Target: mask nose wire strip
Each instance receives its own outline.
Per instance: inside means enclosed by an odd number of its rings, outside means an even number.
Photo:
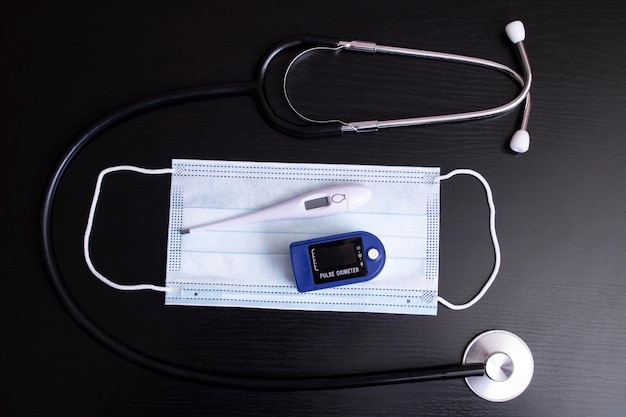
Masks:
[[[125,171],[131,171],[139,173],[156,175],[161,174],[171,174],[175,171],[171,168],[157,169],[147,169],[126,165],[107,168],[100,172],[96,184],[85,231],[83,244],[84,256],[87,265],[92,273],[105,284],[115,289],[127,291],[144,290],[152,290],[162,292],[170,292],[173,288],[153,285],[151,284],[144,284],[128,285],[118,284],[110,280],[100,273],[95,267],[90,257],[89,243],[98,201],[104,176],[112,172]]]
[[[435,181],[440,181],[448,179],[455,175],[469,175],[478,179],[482,184],[485,190],[490,211],[489,223],[490,233],[493,244],[495,256],[494,268],[488,279],[476,296],[466,303],[458,305],[450,302],[439,296],[437,301],[451,310],[462,310],[471,307],[481,299],[489,289],[493,283],[499,271],[501,264],[501,251],[496,232],[495,218],[496,210],[491,189],[485,178],[477,172],[469,169],[456,169],[445,175],[441,176],[435,177]]]

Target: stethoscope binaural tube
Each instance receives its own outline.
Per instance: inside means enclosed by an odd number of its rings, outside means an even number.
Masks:
[[[477,65],[499,70],[510,76],[522,85],[522,89],[514,99],[502,105],[488,109],[468,112],[443,115],[429,116],[391,120],[350,122],[341,129],[347,132],[353,131],[357,132],[399,127],[404,127],[473,120],[495,116],[509,111],[515,108],[528,98],[531,82],[531,71],[523,44],[518,44],[525,70],[525,77],[523,78],[506,66],[492,61],[459,55],[404,48],[376,45],[372,47],[371,52],[391,54],[443,60],[454,62]],[[347,50],[351,50],[355,46],[354,42],[340,42]],[[368,50],[359,48],[357,50]]]
[[[473,120],[496,116],[512,110],[525,101],[525,104],[521,123],[511,142],[511,149],[519,153],[527,152],[529,145],[529,136],[527,132],[527,128],[531,106],[530,90],[532,82],[532,72],[527,54],[523,42],[525,38],[525,30],[523,24],[519,21],[515,21],[508,24],[505,29],[509,38],[517,47],[524,71],[522,76],[507,66],[490,60],[447,53],[380,45],[371,42],[357,41],[342,41],[334,42],[328,39],[318,43],[302,41],[300,46],[311,45],[308,49],[304,50],[293,59],[286,69],[283,80],[283,93],[288,105],[295,115],[309,124],[305,129],[299,127],[292,131],[293,127],[298,125],[288,124],[282,128],[289,133],[296,136],[309,136],[308,127],[327,126],[332,130],[340,128],[342,132],[354,132],[359,133],[376,131],[382,129],[454,122]],[[308,53],[316,50],[349,51],[371,53],[378,53],[446,61],[479,66],[499,71],[509,76],[521,85],[521,89],[516,97],[504,104],[491,108],[473,111],[432,116],[426,116],[388,120],[372,120],[348,122],[334,119],[330,120],[316,120],[305,116],[296,109],[289,98],[287,87],[287,79],[293,64]]]

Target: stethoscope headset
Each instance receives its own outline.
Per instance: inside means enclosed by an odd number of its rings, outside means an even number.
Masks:
[[[505,27],[510,40],[517,46],[524,70],[523,77],[507,66],[483,59],[436,52],[377,45],[369,42],[354,41],[348,42],[316,37],[300,37],[277,44],[264,55],[259,62],[255,79],[249,82],[195,87],[153,95],[122,106],[92,123],[81,132],[62,156],[53,171],[45,190],[41,214],[42,249],[46,267],[52,283],[64,305],[81,326],[98,341],[122,357],[147,368],[180,378],[237,389],[279,391],[327,390],[459,378],[465,378],[468,385],[477,395],[490,401],[507,401],[520,395],[530,383],[534,369],[533,357],[526,343],[513,333],[501,330],[491,330],[477,336],[467,347],[461,365],[454,365],[374,373],[302,378],[262,378],[215,374],[182,367],[151,357],[130,347],[108,333],[85,314],[68,289],[57,261],[52,241],[52,212],[57,190],[68,167],[89,141],[114,124],[141,113],[175,104],[192,101],[246,95],[254,98],[260,113],[269,125],[284,133],[301,138],[314,138],[339,135],[350,132],[363,133],[381,129],[480,119],[498,115],[510,111],[525,102],[521,125],[512,138],[510,146],[513,151],[520,153],[528,151],[530,139],[526,130],[530,111],[531,69],[523,43],[525,32],[523,24],[516,20]],[[498,107],[470,112],[392,120],[346,122],[338,120],[314,120],[303,115],[295,109],[287,93],[287,78],[293,64],[307,53],[321,49],[391,54],[450,61],[481,66],[505,73],[521,85],[521,91],[513,100]],[[278,116],[268,99],[266,88],[266,74],[271,62],[288,51],[301,50],[286,69],[283,80],[284,96],[290,109],[305,123],[297,124]]]

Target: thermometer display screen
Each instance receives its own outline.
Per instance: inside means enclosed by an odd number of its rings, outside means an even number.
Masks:
[[[322,197],[317,199],[309,200],[305,201],[304,204],[306,210],[311,210],[317,208],[329,206],[330,204],[328,197]]]

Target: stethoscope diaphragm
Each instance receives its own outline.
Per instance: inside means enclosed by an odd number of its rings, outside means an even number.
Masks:
[[[474,363],[485,363],[485,374],[481,376],[474,376],[466,378],[466,383],[474,393],[484,399],[494,402],[502,402],[510,400],[522,394],[530,383],[534,372],[534,362],[532,354],[528,346],[521,338],[510,332],[502,330],[492,330],[481,334],[471,341],[467,347],[463,359],[463,365]]]

